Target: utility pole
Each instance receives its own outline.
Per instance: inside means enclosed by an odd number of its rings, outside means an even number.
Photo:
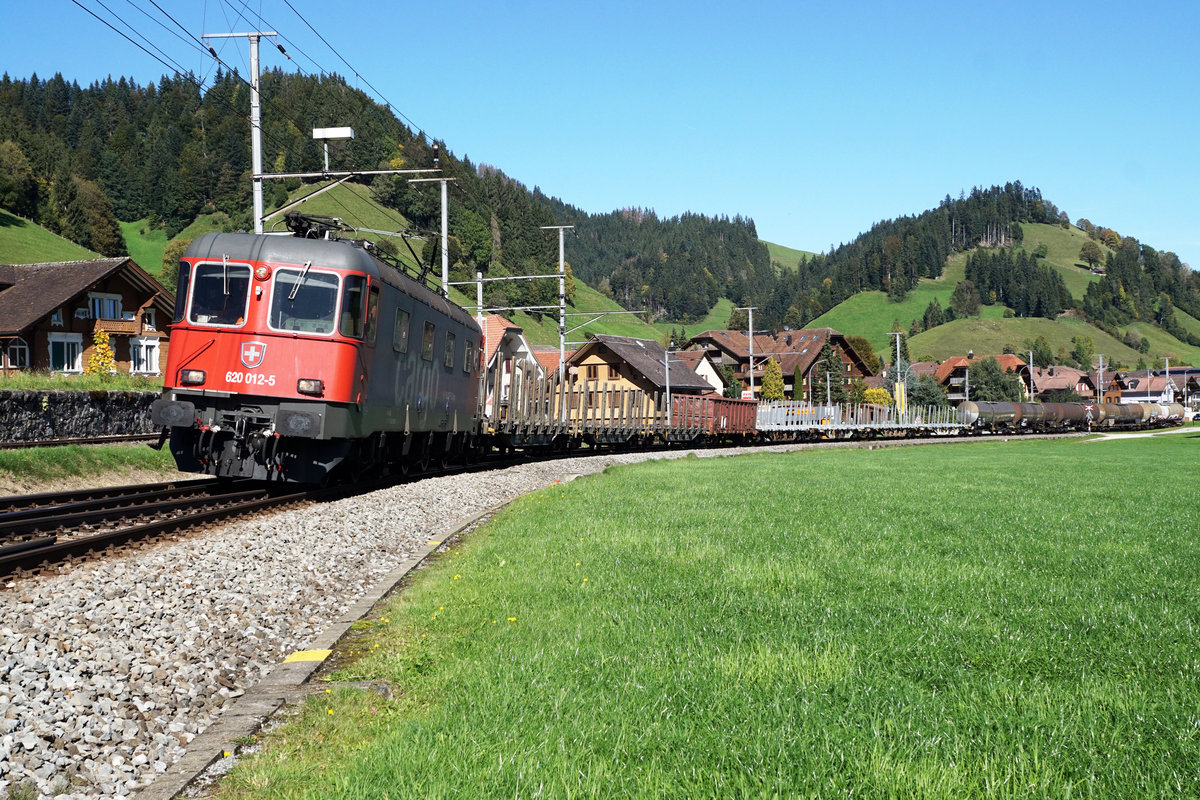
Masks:
[[[254,228],[256,234],[263,234],[263,223],[264,207],[262,183],[262,158],[259,45],[261,37],[278,35],[272,31],[248,32],[220,34],[202,34],[203,39],[220,38],[236,38],[245,37],[249,39],[251,103],[252,167],[252,193]],[[216,53],[209,47],[210,52],[216,58]]]
[[[573,224],[559,226],[540,226],[544,230],[558,230],[559,236],[559,323],[558,327],[560,356],[558,369],[560,382],[564,379],[565,371],[566,317],[565,268],[565,231],[574,228]]]
[[[744,310],[748,312],[748,320],[749,360],[749,383],[750,399],[754,400],[754,388],[755,390],[753,371],[754,373],[754,341],[753,312],[758,307],[739,307],[738,310]]]
[[[1166,384],[1170,384],[1170,376],[1169,357],[1164,357],[1165,364],[1165,368]],[[1166,392],[1167,386],[1165,385],[1163,391]],[[1174,399],[1173,394],[1172,396],[1172,402]]]
[[[1104,394],[1103,372],[1104,368],[1103,354],[1097,354],[1099,359],[1097,389],[1097,401],[1098,405],[1103,404]]]
[[[894,367],[895,374],[894,387],[894,400],[897,410],[902,414],[906,411],[906,386],[904,382],[904,369],[901,358],[901,338],[904,334],[900,331],[893,331],[889,334],[895,338],[896,356]]]
[[[1027,351],[1029,358],[1028,362],[1029,376],[1029,398],[1032,403],[1035,392],[1034,386],[1033,355],[1031,350]]]
[[[440,177],[436,178],[427,178],[409,179],[409,183],[426,182],[440,182],[441,222],[440,243],[441,251],[441,276],[442,292],[444,296],[448,297],[449,285],[448,232],[448,216],[447,183],[455,179],[451,177]],[[439,168],[439,145],[434,142],[433,149],[434,169]]]
[[[667,413],[667,430],[668,436],[672,425],[672,401],[670,383],[670,356],[671,352],[669,346],[665,349],[665,357],[664,362],[666,376],[665,382]]]

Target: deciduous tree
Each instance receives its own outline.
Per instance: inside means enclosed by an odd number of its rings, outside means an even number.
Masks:
[[[1078,257],[1094,269],[1096,265],[1104,260],[1104,254],[1102,248],[1094,240],[1088,239],[1081,247]]]
[[[769,358],[764,366],[762,382],[759,392],[760,399],[767,401],[778,401],[784,399],[784,383],[780,363],[773,358]]]

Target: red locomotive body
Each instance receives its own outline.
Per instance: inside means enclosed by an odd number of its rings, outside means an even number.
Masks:
[[[405,464],[460,454],[475,444],[480,329],[466,312],[410,277],[384,263],[354,242],[268,235],[210,234],[197,238],[182,259],[171,349],[164,380],[165,392],[153,409],[154,422],[170,429],[171,448],[181,469],[222,476],[323,483],[342,464],[361,471],[386,463]]]

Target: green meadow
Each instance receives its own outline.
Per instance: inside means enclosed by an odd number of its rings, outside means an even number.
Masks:
[[[1195,460],[1200,437],[1188,432],[1138,440],[978,442],[936,446],[660,461],[618,468],[525,496],[419,573],[342,647],[326,688],[237,765],[216,794],[223,798],[583,797],[1150,798],[1200,795],[1199,527],[1200,487],[1178,468]],[[351,688],[357,680],[390,687],[390,696]]]

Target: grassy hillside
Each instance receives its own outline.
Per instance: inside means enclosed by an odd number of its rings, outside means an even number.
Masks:
[[[800,259],[805,257],[810,258],[816,254],[809,251],[799,250],[762,240],[769,250],[771,261],[782,267],[790,269],[795,269]]]
[[[161,272],[163,255],[168,242],[165,232],[159,228],[151,228],[145,219],[129,222],[119,222],[130,257],[145,271],[157,277]]]
[[[1056,354],[1061,349],[1068,352],[1073,348],[1072,338],[1076,336],[1088,336],[1094,344],[1094,352],[1104,354],[1106,363],[1119,363],[1129,366],[1134,366],[1142,355],[1100,330],[1077,318],[1063,317],[1057,320],[1038,318],[983,319],[975,318],[954,321],[925,332],[909,340],[910,353],[916,359],[942,360],[951,356],[964,355],[969,348],[979,355],[989,355],[1002,353],[1006,347],[1013,351],[1021,352],[1025,341],[1044,336]]]
[[[1150,341],[1150,351],[1142,357],[1151,367],[1158,368],[1164,367],[1163,357],[1169,357],[1171,364],[1177,366],[1200,364],[1200,349],[1178,340],[1154,325],[1146,322],[1136,322],[1122,329],[1123,334],[1131,330],[1139,337],[1144,337]],[[1134,366],[1137,362],[1136,358],[1127,366]]]
[[[950,297],[957,283],[964,279],[966,254],[957,254],[949,260],[941,278],[937,279],[921,279],[918,286],[900,303],[891,302],[883,291],[863,292],[850,298],[809,323],[808,328],[831,327],[841,332],[866,338],[877,352],[885,352],[890,342],[889,333],[897,319],[906,331],[912,320],[922,318],[929,303],[936,297],[943,308],[948,308]],[[983,308],[984,317],[990,318],[1003,316],[1003,307],[993,306]]]
[[[13,264],[23,264],[56,261],[84,260],[98,258],[98,254],[54,234],[28,221],[0,209],[0,263]]]
[[[1099,279],[1078,257],[1082,244],[1090,239],[1086,233],[1072,225],[1067,230],[1056,225],[1040,224],[1023,224],[1024,240],[1024,249],[1031,253],[1035,252],[1039,244],[1046,244],[1047,254],[1044,260],[1061,275],[1066,286],[1077,302],[1081,300],[1089,285]],[[1107,253],[1108,248],[1101,244],[1101,248]]]

